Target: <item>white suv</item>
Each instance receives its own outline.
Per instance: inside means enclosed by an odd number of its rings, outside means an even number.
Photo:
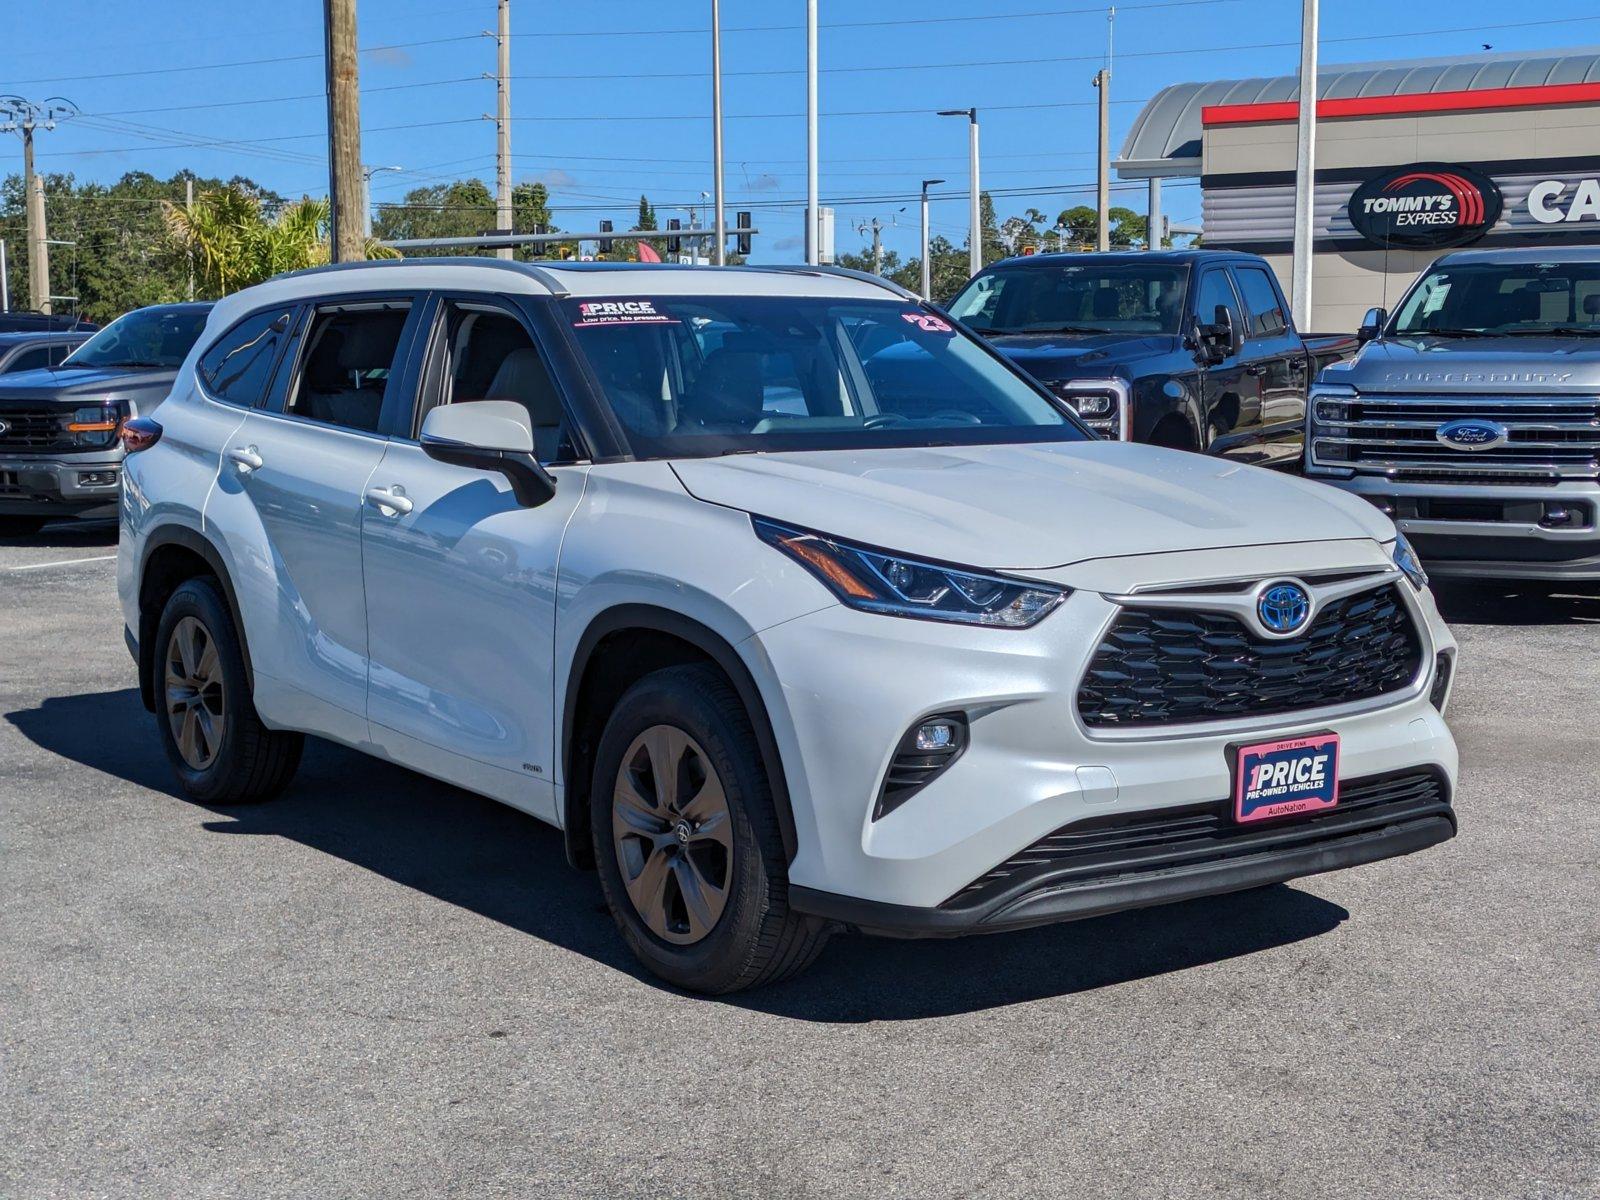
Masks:
[[[504,801],[563,829],[571,862],[595,867],[622,935],[651,970],[681,986],[717,993],[783,977],[809,963],[833,928],[922,936],[1005,929],[1246,888],[1413,851],[1452,837],[1457,752],[1443,717],[1456,647],[1403,540],[1372,505],[1316,484],[1189,454],[1095,439],[1070,412],[960,326],[881,279],[816,269],[550,266],[463,259],[345,266],[288,275],[220,301],[159,414],[128,424],[119,587],[143,694],[184,790],[206,804],[262,799],[287,785],[309,732]]]

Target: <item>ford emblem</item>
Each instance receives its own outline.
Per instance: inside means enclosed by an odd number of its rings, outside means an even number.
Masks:
[[[1269,585],[1262,590],[1257,601],[1257,613],[1263,627],[1273,634],[1288,635],[1297,632],[1307,624],[1311,615],[1311,598],[1301,585],[1291,582],[1281,582]]]
[[[10,428],[9,424],[3,420],[0,420],[0,436],[3,436]]]
[[[1438,427],[1436,437],[1439,442],[1455,449],[1466,451],[1481,451],[1501,447],[1509,441],[1509,430],[1505,425],[1492,421],[1480,419],[1465,419],[1449,422]]]

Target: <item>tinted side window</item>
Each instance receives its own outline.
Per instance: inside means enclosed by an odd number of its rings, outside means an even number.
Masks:
[[[290,325],[291,309],[270,309],[247,317],[221,337],[201,357],[197,365],[197,373],[207,390],[218,399],[245,407],[252,407],[259,403]]]
[[[1202,272],[1197,286],[1194,310],[1200,322],[1209,324],[1215,320],[1215,311],[1218,306],[1225,307],[1230,313],[1236,327],[1243,331],[1239,308],[1234,292],[1225,272],[1219,268]]]
[[[300,372],[287,406],[287,411],[307,419],[371,433],[378,429],[385,392],[389,383],[410,307],[403,302],[371,308],[339,308],[315,312],[307,331]]]
[[[39,347],[24,351],[13,358],[4,368],[5,373],[12,373],[43,368],[50,365],[50,347]]]
[[[1254,336],[1274,336],[1289,328],[1276,288],[1264,269],[1257,267],[1237,267],[1235,273],[1250,315],[1249,335]]]

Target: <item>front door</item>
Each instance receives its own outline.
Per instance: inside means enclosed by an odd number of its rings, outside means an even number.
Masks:
[[[1207,429],[1201,432],[1201,443],[1210,453],[1238,455],[1243,447],[1254,442],[1260,419],[1259,379],[1247,370],[1243,350],[1204,366],[1201,381]],[[1195,308],[1197,321],[1214,323],[1217,309],[1226,309],[1234,328],[1242,333],[1245,329],[1243,312],[1226,270],[1220,266],[1202,270],[1196,283]]]
[[[400,367],[408,339],[412,303],[399,299],[322,306],[304,315],[293,358],[267,407],[252,411],[224,449],[216,490],[206,509],[207,522],[218,527],[217,537],[234,551],[233,576],[251,651],[257,708],[269,723],[315,731],[355,745],[366,742],[367,630],[361,563],[361,534],[366,484],[386,452],[380,413],[408,387]]]
[[[1261,417],[1257,447],[1263,462],[1271,466],[1300,459],[1302,449],[1307,360],[1303,343],[1291,324],[1279,290],[1264,266],[1234,265],[1233,272],[1245,312],[1244,368],[1256,379],[1261,401]]]
[[[520,507],[503,475],[436,462],[411,438],[394,438],[368,484],[363,552],[370,668],[368,711],[373,740],[399,762],[488,794],[555,821],[554,773],[553,651],[558,560],[565,529],[584,491],[587,474],[545,359],[518,313],[490,298],[458,297],[444,300],[432,322],[416,429],[433,405],[489,399],[517,401],[527,408],[538,454],[558,481],[555,498],[536,508]]]

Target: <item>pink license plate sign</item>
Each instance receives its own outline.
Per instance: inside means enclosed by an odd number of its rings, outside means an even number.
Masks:
[[[1323,811],[1338,803],[1338,766],[1339,736],[1334,733],[1319,733],[1296,738],[1237,746],[1234,775],[1234,817],[1242,823]]]

